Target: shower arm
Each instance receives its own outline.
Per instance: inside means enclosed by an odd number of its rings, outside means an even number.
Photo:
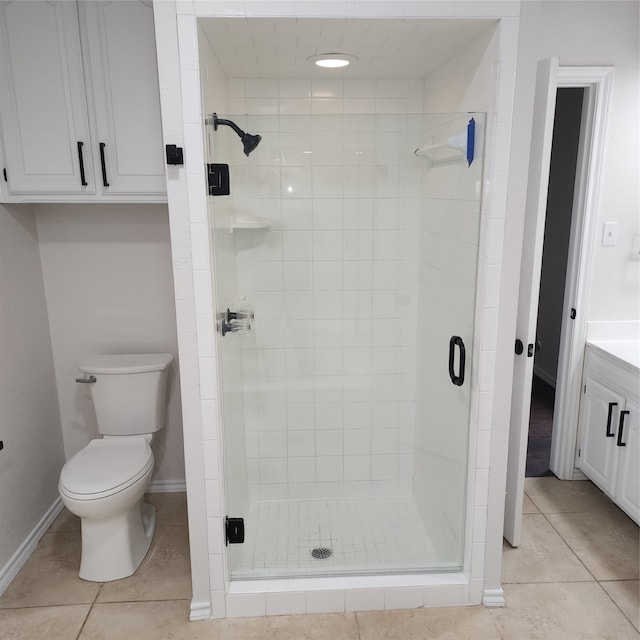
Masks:
[[[217,114],[213,112],[212,117],[206,120],[206,124],[212,124],[215,132],[217,130],[219,125],[225,125],[230,127],[242,138],[246,133],[236,125],[233,121],[225,119],[218,118]]]

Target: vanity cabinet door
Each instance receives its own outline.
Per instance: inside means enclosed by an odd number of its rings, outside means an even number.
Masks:
[[[90,71],[89,103],[93,103],[96,117],[96,139],[94,147],[94,162],[98,168],[97,177],[103,195],[150,194],[165,194],[166,190],[153,10],[152,2],[115,0],[79,3],[84,48]]]
[[[619,415],[625,404],[625,398],[592,378],[588,377],[585,381],[585,389],[583,394],[580,412],[580,428],[581,432],[578,461],[578,467],[597,485],[612,498],[614,498],[616,479],[616,461],[619,448],[616,444]]]
[[[9,194],[95,194],[91,149],[76,6],[74,1],[27,1],[0,2],[0,116],[4,149],[4,165]]]
[[[616,491],[616,502],[640,525],[640,403],[633,400],[627,400],[625,410],[622,432],[622,436],[619,440],[622,446],[617,447],[619,459],[618,466],[618,479]],[[615,441],[618,443],[618,436]]]

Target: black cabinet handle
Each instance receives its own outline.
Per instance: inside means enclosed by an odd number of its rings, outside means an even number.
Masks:
[[[624,422],[625,418],[630,412],[627,410],[620,411],[619,429],[618,431],[617,446],[623,447],[626,446],[626,442],[622,442]]]
[[[613,408],[618,406],[616,402],[610,402],[608,406],[608,412],[606,430],[606,437],[615,437],[615,434],[611,432],[611,428]]]
[[[89,184],[86,182],[85,175],[82,146],[83,148],[83,142],[79,141],[78,140],[77,145],[79,159],[79,163],[81,183],[82,186],[86,186]]]
[[[454,336],[450,339],[449,350],[449,373],[452,383],[457,386],[462,386],[464,382],[465,372],[465,366],[466,352],[463,340],[458,336]],[[454,369],[454,358],[456,345],[459,349],[459,371],[457,376]]]
[[[107,177],[105,157],[105,149],[106,143],[99,143],[100,155],[102,175],[103,187],[110,187]]]

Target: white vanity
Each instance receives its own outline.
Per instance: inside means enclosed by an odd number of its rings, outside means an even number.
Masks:
[[[640,340],[590,340],[586,345],[578,439],[576,466],[633,519],[640,525]]]

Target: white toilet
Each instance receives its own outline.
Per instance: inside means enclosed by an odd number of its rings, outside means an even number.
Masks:
[[[63,504],[73,513],[81,518],[82,551],[79,575],[82,579],[101,582],[116,580],[132,575],[143,560],[149,548],[155,528],[155,507],[141,502],[153,472],[154,457],[150,446],[154,433],[164,427],[166,414],[166,384],[168,368],[173,359],[171,354],[148,354],[102,355],[87,357],[78,366],[88,377],[77,381],[89,383],[96,413],[98,428],[103,437],[92,441],[65,463],[60,475],[59,490]]]

